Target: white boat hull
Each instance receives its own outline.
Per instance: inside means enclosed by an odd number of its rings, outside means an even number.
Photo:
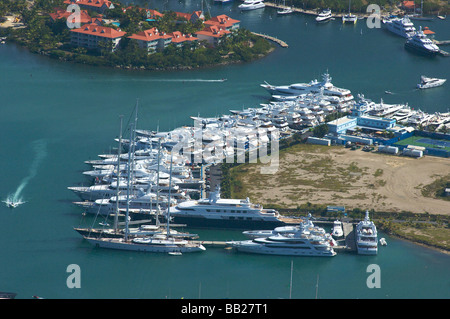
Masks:
[[[180,253],[198,252],[206,250],[203,245],[179,245],[175,242],[171,243],[159,244],[142,244],[134,243],[130,241],[126,242],[122,239],[106,238],[86,238],[88,242],[92,244],[97,247],[104,248],[122,250],[135,251],[150,252],[155,253],[159,253],[182,252]]]
[[[333,249],[320,251],[303,247],[281,248],[268,247],[268,246],[257,244],[249,240],[250,241],[234,242],[227,243],[238,251],[248,253],[263,254],[272,255],[295,256],[300,256],[323,257],[331,257],[336,255]]]

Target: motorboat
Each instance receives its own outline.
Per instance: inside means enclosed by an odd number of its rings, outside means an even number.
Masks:
[[[385,246],[387,246],[387,243],[385,238],[380,238],[379,243],[380,241],[380,245]]]
[[[417,84],[417,87],[420,89],[424,89],[436,87],[443,85],[446,81],[446,79],[432,78],[421,75],[421,83]]]
[[[321,11],[317,17],[316,18],[316,22],[321,23],[327,22],[331,20],[332,16],[331,9],[326,9],[322,11]]]
[[[378,246],[377,231],[375,224],[370,220],[368,211],[366,211],[364,220],[359,222],[356,227],[356,242],[357,250],[358,254],[371,255],[376,255],[378,250]]]
[[[244,10],[251,10],[263,8],[265,7],[265,5],[264,1],[258,0],[245,0],[244,3],[240,4],[238,7],[239,9]]]
[[[332,236],[333,236],[338,238],[343,236],[343,233],[342,222],[338,220],[337,220],[333,222]]]
[[[410,38],[406,41],[405,46],[406,49],[409,49],[425,55],[433,56],[437,55],[440,51],[439,47],[430,40],[424,33],[420,27],[419,31],[415,31],[417,32]]]
[[[404,16],[406,17],[398,18],[400,17],[392,18],[387,20],[383,20],[384,24],[385,25],[387,30],[395,34],[405,38],[409,38],[413,36],[415,34],[416,30],[413,23],[411,21],[408,16]]]

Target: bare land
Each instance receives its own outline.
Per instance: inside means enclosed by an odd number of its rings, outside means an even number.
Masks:
[[[450,201],[424,196],[422,192],[423,187],[432,183],[439,178],[450,178],[450,159],[428,156],[421,158],[415,158],[370,152],[365,152],[360,149],[352,150],[338,146],[328,147],[319,145],[299,144],[280,152],[279,168],[275,174],[260,174],[260,164],[246,164],[233,168],[232,175],[240,187],[237,191],[233,188],[233,197],[250,197],[252,201],[266,205],[274,205],[285,208],[295,208],[299,205],[308,202],[315,204],[339,205],[347,208],[374,209],[375,211],[425,213],[450,215]]]

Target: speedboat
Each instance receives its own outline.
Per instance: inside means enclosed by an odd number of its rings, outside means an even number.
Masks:
[[[446,79],[432,78],[427,77],[425,76],[421,76],[421,83],[416,85],[420,89],[424,89],[436,87],[443,85],[446,81]]]
[[[244,10],[251,10],[263,8],[265,7],[265,5],[264,1],[258,0],[245,0],[242,4],[238,6],[239,9]]]
[[[402,18],[394,18],[387,20],[383,21],[387,29],[388,30],[393,33],[400,36],[405,38],[409,38],[411,37],[415,34],[416,30],[414,26],[414,25],[409,18],[409,17],[406,16]]]
[[[322,23],[330,21],[332,17],[332,14],[330,9],[326,9],[319,13],[320,14],[316,17],[316,21],[319,23]]]
[[[371,255],[376,255],[378,250],[377,230],[375,225],[369,218],[369,213],[370,212],[366,211],[365,217],[362,221],[357,224],[356,229],[356,242],[357,250],[358,254]]]
[[[333,224],[332,236],[337,237],[342,237],[343,235],[342,222],[338,220],[335,220]]]
[[[380,244],[380,245],[385,246],[387,245],[387,243],[385,239],[386,238],[382,238],[379,240]]]
[[[405,46],[406,49],[414,50],[415,51],[422,54],[433,56],[437,55],[440,51],[439,47],[430,40],[424,33],[420,27],[419,31],[418,31],[410,38],[406,41]]]

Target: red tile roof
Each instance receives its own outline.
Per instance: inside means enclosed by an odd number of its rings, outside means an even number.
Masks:
[[[179,31],[176,31],[168,34],[168,35],[172,37],[172,42],[175,43],[179,43],[187,41],[194,41],[199,39],[189,34],[187,35],[183,34]]]
[[[197,35],[204,35],[218,38],[231,33],[230,31],[220,28],[216,26],[209,26],[200,31],[196,32]]]
[[[69,4],[73,3],[81,5],[90,6],[100,8],[105,4],[108,8],[111,6],[112,2],[108,0],[65,0],[64,3]]]
[[[71,14],[72,16],[72,12],[68,12],[64,9],[59,8],[55,8],[56,12],[52,13],[49,14],[53,21],[55,21],[59,19],[67,19]],[[86,10],[81,10],[80,13],[80,23],[82,24],[89,23],[91,22],[91,18],[87,12]],[[71,22],[75,23],[75,17]]]
[[[414,1],[404,1],[403,0],[402,5],[404,8],[409,8],[411,9],[415,7],[415,5]]]
[[[165,38],[169,38],[170,36],[164,33],[160,33],[156,27],[149,29],[130,36],[128,38],[144,41],[148,41],[147,42]]]
[[[238,20],[236,20],[229,17],[224,14],[214,17],[211,18],[211,19],[204,22],[205,25],[214,25],[227,28],[231,27],[235,24],[241,22]]]
[[[119,31],[109,27],[99,26],[96,24],[89,24],[77,29],[72,29],[71,32],[87,34],[113,39],[118,38],[124,36],[127,32]]]

